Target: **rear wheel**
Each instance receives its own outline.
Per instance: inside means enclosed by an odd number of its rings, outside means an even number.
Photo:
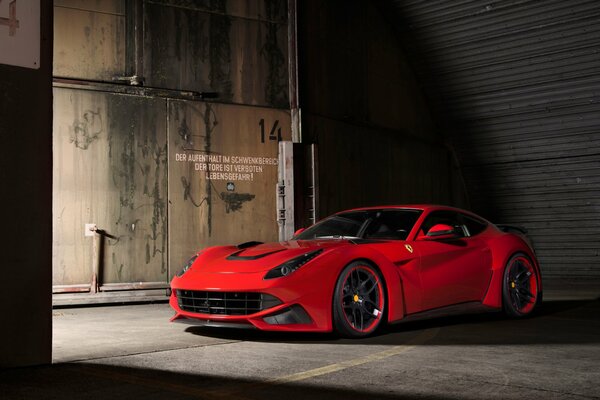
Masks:
[[[340,335],[348,337],[364,337],[374,332],[380,325],[383,319],[385,308],[384,282],[379,271],[367,262],[358,261],[350,264],[341,272],[336,284],[333,302],[333,320],[335,329]]]
[[[516,253],[508,262],[505,269],[503,283],[503,303],[506,314],[512,317],[523,317],[532,313],[537,306],[541,301],[541,292],[539,289],[539,278],[535,268],[529,258],[525,255],[521,253]]]

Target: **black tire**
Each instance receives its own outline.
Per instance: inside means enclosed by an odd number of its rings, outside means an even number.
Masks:
[[[502,284],[503,307],[504,311],[509,317],[516,318],[521,318],[532,314],[539,306],[542,300],[542,292],[540,289],[540,277],[532,261],[523,253],[515,253],[508,261],[505,267]]]
[[[385,284],[381,273],[374,266],[367,262],[361,261],[355,261],[346,266],[340,274],[336,283],[333,299],[333,320],[334,330],[341,336],[352,338],[356,338],[368,336],[377,330],[385,319],[386,308]]]

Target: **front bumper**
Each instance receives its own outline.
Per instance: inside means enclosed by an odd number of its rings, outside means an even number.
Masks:
[[[172,292],[170,298],[170,306],[176,311],[171,321],[203,326],[245,328],[255,328],[267,331],[307,331],[320,332],[331,331],[331,296],[327,291],[321,290],[299,273],[292,276],[268,280],[263,279],[264,273],[228,274],[187,274],[180,278],[176,276],[171,283]],[[272,296],[278,300],[267,308],[245,315],[227,315],[212,313],[197,312],[189,311],[189,307],[181,307],[176,294],[189,291],[216,293],[244,293],[261,294]],[[211,308],[194,307],[193,310],[207,310]]]

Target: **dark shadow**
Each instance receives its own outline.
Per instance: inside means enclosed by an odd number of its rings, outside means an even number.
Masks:
[[[569,344],[600,343],[600,299],[584,301],[554,301],[544,302],[539,310],[532,316],[521,319],[512,319],[499,312],[442,317],[433,319],[388,325],[372,336],[364,339],[344,339],[332,333],[267,332],[256,330],[246,330],[198,327],[190,327],[185,330],[192,334],[230,340],[282,343],[305,343],[397,345],[405,343],[427,330],[437,328],[440,332],[425,345],[448,345],[491,344],[504,345],[527,344]]]
[[[262,381],[221,376],[187,373],[179,373],[159,370],[81,363],[69,363],[49,366],[17,369],[0,371],[0,392],[3,400],[22,399],[34,400],[39,399],[52,399],[56,400],[82,398],[87,400],[98,399],[141,399],[145,400],[164,399],[174,400],[179,399],[269,399],[283,398],[287,400],[302,399],[355,399],[369,398],[386,400],[397,399],[450,399],[455,398],[444,395],[443,397],[427,395],[427,393],[401,394],[389,393],[389,389],[384,387],[372,387],[372,391],[357,390],[302,383],[303,382],[266,385]]]

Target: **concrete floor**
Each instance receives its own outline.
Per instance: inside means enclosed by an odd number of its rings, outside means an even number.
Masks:
[[[379,399],[600,399],[600,300],[565,299],[573,296],[553,296],[557,300],[545,302],[541,311],[536,317],[523,320],[510,320],[497,313],[454,317],[391,326],[375,337],[362,340],[348,340],[325,334],[273,334],[250,331],[204,329],[167,322],[172,313],[166,304],[158,304],[62,309],[54,310],[54,365],[50,366],[0,371],[0,399],[249,399],[280,398],[291,399],[357,399],[367,396]]]

